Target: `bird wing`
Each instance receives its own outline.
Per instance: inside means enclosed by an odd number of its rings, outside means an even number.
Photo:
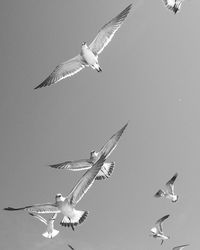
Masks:
[[[61,163],[50,165],[49,165],[51,168],[64,169],[72,170],[73,171],[86,170],[92,167],[92,163],[91,161],[87,159],[84,159],[82,160],[68,161]]]
[[[59,213],[61,212],[55,204],[47,203],[43,204],[37,204],[23,207],[17,208],[10,207],[4,208],[4,210],[11,211],[22,210],[26,211],[30,213]]]
[[[30,213],[28,214],[38,219],[42,222],[47,225],[47,220],[41,216],[37,214]]]
[[[93,166],[88,170],[86,172],[81,178],[69,194],[66,199],[65,202],[70,202],[70,204],[75,205],[81,200],[84,195],[89,189],[92,185],[94,181],[96,176],[101,168],[106,158],[105,159],[105,155],[102,155],[97,162],[95,162]]]
[[[59,213],[61,212],[55,204],[36,204],[38,205],[34,205],[26,210],[29,212],[34,213]]]
[[[190,245],[188,244],[184,244],[186,245],[182,245],[174,247],[172,250],[181,250],[185,247]]]
[[[175,0],[163,0],[164,4],[170,9],[173,9],[174,3],[175,5]]]
[[[174,6],[175,2],[175,0],[163,0],[164,3],[169,10],[173,11]]]
[[[166,186],[169,190],[171,194],[174,194],[174,183],[178,175],[177,172],[166,184]]]
[[[71,250],[75,250],[69,243],[68,246]]]
[[[89,47],[95,55],[99,55],[108,44],[112,39],[115,33],[120,27],[124,21],[128,14],[132,6],[132,4],[131,4],[127,7],[119,14],[106,24],[100,29],[96,37],[95,38],[89,46]]]
[[[98,154],[99,154],[100,157],[103,153],[108,159],[109,156],[113,151],[116,147],[121,136],[126,128],[128,124],[129,123],[127,123],[109,139],[106,143],[100,150]]]
[[[85,67],[85,63],[80,55],[77,56],[69,60],[58,65],[54,70],[41,84],[34,88],[36,89],[47,86],[49,86],[52,84],[56,83],[65,78],[71,76],[75,74],[81,70]]]
[[[163,231],[162,224],[164,221],[165,220],[169,217],[169,214],[164,216],[155,222],[157,223],[155,224],[158,224],[158,228],[162,234]]]
[[[154,197],[158,198],[163,197],[164,197],[165,193],[162,189],[158,190],[154,195]]]

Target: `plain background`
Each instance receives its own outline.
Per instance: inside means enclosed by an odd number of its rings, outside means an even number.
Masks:
[[[91,211],[86,221],[73,231],[58,224],[63,216],[59,216],[55,224],[56,229],[60,230],[60,234],[51,241],[41,236],[46,226],[24,212],[9,212],[0,210],[0,249],[5,250],[18,250],[67,249],[67,243],[71,244],[76,250],[100,250],[161,249],[160,242],[149,237],[149,230],[157,219],[169,213],[171,215],[164,225],[165,233],[171,237],[162,247],[163,250],[171,249],[177,245],[191,243],[190,249],[199,249],[199,218],[200,200],[199,196],[200,154],[200,91],[199,73],[200,41],[199,29],[200,17],[200,2],[195,0],[185,1],[180,12],[176,15],[166,9],[162,0],[148,0],[134,1],[132,11],[121,28],[98,59],[103,71],[101,74],[88,68],[70,78],[63,80],[59,83],[36,91],[34,87],[41,83],[52,71],[56,65],[78,54],[83,41],[90,43],[102,26],[126,7],[130,1],[103,0],[99,1],[89,0],[82,1],[55,0],[6,0],[1,3],[0,14],[0,29],[1,33],[0,52],[0,72],[1,76],[0,93],[0,208],[11,206],[17,207],[36,203],[53,202],[57,193],[67,194],[83,173],[53,170],[48,168],[48,164],[87,157],[92,149],[98,150],[108,139],[129,120],[129,125],[123,135],[118,146],[108,160],[117,162],[115,170],[110,180],[96,182],[76,207]],[[154,193],[166,183],[177,171],[179,175],[176,182],[176,191],[180,197],[178,202],[173,204],[166,200],[153,198]]]

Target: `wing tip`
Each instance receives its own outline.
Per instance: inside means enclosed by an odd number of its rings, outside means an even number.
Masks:
[[[67,164],[68,166],[69,162],[65,162],[63,163],[53,164],[49,164],[48,166],[55,169],[67,169],[68,168]]]
[[[170,214],[168,214],[162,217],[163,221],[164,220],[168,218],[169,218]]]
[[[154,195],[154,197],[158,198],[162,197],[163,191],[161,189],[157,191]]]
[[[173,176],[166,184],[166,185],[173,184],[175,181],[178,175],[177,171]]]
[[[40,84],[38,85],[33,89],[35,90],[44,86],[40,86],[42,85]]]
[[[19,210],[19,209],[11,207],[5,207],[7,208],[3,208],[3,210],[10,211],[14,211]]]

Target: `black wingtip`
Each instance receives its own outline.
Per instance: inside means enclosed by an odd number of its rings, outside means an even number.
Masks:
[[[120,138],[121,136],[128,125],[129,124],[129,120],[117,133],[119,133]]]
[[[175,173],[171,179],[166,183],[166,185],[171,184],[173,184],[175,181],[178,175],[178,173]]]
[[[161,189],[157,191],[154,195],[154,197],[159,198],[162,196],[163,192]]]
[[[171,214],[168,214],[162,217],[163,220],[167,219],[170,215]]]
[[[79,220],[79,224],[81,224],[87,217],[89,213],[88,211],[85,211],[81,218]]]
[[[8,208],[3,208],[3,210],[10,211],[14,211],[19,210],[19,209],[11,207],[6,207]]]
[[[69,243],[68,246],[71,250],[75,250],[74,249]]]
[[[43,83],[40,84],[33,89],[35,90],[43,87]]]
[[[130,4],[121,12],[126,13],[127,16],[128,14],[129,13],[131,9],[133,4],[132,3]]]

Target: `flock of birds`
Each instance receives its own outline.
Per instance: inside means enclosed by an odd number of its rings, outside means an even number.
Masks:
[[[110,177],[113,171],[115,166],[114,162],[106,162],[106,160],[117,146],[118,142],[124,131],[128,125],[128,122],[108,140],[105,145],[101,148],[99,152],[91,151],[89,159],[84,159],[72,161],[66,161],[66,162],[53,165],[50,165],[50,167],[58,169],[64,169],[74,171],[87,170],[70,192],[65,198],[60,193],[55,196],[55,202],[53,203],[36,204],[18,208],[8,207],[3,209],[10,211],[23,210],[27,212],[32,216],[38,219],[45,224],[46,224],[47,228],[43,235],[44,237],[48,238],[52,238],[56,236],[60,231],[54,229],[54,222],[56,218],[58,213],[62,213],[64,216],[60,224],[63,226],[71,227],[74,232],[74,227],[82,223],[86,218],[88,214],[88,211],[84,211],[76,210],[75,208],[78,202],[82,199],[84,195],[89,189],[93,184],[95,180],[101,180],[106,179]],[[48,220],[44,219],[43,217],[37,214],[47,214],[49,213],[53,213],[53,216]]]
[[[107,141],[105,145],[101,148],[99,152],[91,151],[89,159],[84,159],[71,161],[67,161],[49,166],[55,169],[64,169],[74,171],[87,170],[78,181],[69,194],[64,198],[61,194],[57,194],[53,203],[36,204],[18,208],[8,207],[3,209],[9,211],[23,210],[46,225],[46,230],[42,235],[47,238],[51,239],[57,235],[60,232],[54,228],[54,223],[58,214],[60,213],[64,216],[60,223],[62,226],[69,227],[74,231],[74,227],[82,223],[86,218],[88,214],[88,211],[77,210],[76,207],[77,203],[82,199],[84,195],[92,186],[95,180],[101,180],[109,178],[113,172],[115,166],[115,162],[106,162],[107,159],[116,147],[124,131],[128,125],[127,123]],[[115,33],[120,27],[131,10],[132,4],[131,4],[110,21],[102,27],[95,38],[89,46],[83,41],[80,54],[69,60],[58,65],[50,75],[39,85],[35,89],[51,85],[56,83],[67,77],[74,75],[84,68],[89,66],[101,73],[102,70],[98,62],[98,56],[112,39]],[[170,200],[172,202],[176,202],[178,198],[174,191],[174,183],[178,174],[176,173],[166,184],[166,190],[160,189],[156,192],[155,197],[163,197]],[[161,246],[165,240],[169,239],[169,236],[164,235],[162,223],[170,216],[166,215],[156,221],[155,226],[150,230],[152,238],[161,239]],[[167,8],[175,14],[179,11],[184,0],[163,0]],[[173,247],[173,250],[181,250],[189,244]],[[50,218],[46,219],[38,214],[53,214]],[[70,249],[74,250],[73,246],[67,245]]]

